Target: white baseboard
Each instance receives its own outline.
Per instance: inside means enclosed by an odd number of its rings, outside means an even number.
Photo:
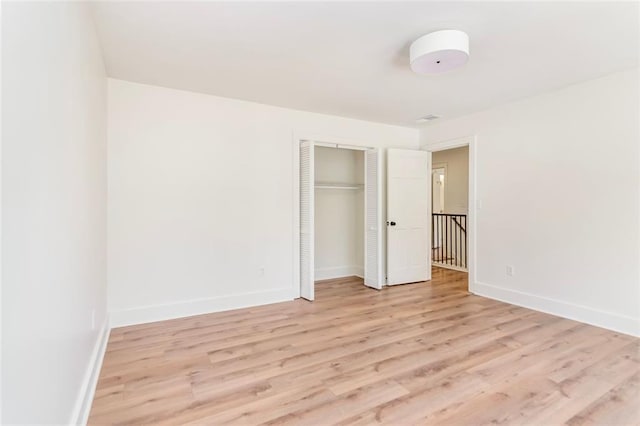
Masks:
[[[138,307],[130,309],[110,311],[110,319],[112,328],[166,320],[210,313],[256,306],[293,300],[291,288],[254,292],[211,298],[191,300],[173,303]]]
[[[640,336],[640,319],[638,319],[595,309],[584,306],[513,290],[484,283],[477,282],[469,290],[475,294],[543,312],[623,333],[635,336]]]
[[[90,412],[96,388],[108,341],[110,329],[108,315],[101,329],[93,349],[89,364],[85,373],[78,397],[77,397],[69,424],[78,425],[86,425]]]
[[[351,276],[355,276],[363,278],[364,274],[364,267],[359,266],[350,265],[352,266],[345,266],[326,268],[319,268],[315,269],[314,280],[322,280],[338,278],[346,277]]]

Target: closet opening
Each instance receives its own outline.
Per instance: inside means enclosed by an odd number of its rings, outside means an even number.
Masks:
[[[334,147],[314,146],[314,167],[315,171],[314,188],[315,201],[314,206],[314,231],[315,236],[314,247],[314,279],[317,291],[322,290],[327,291],[330,286],[350,284],[356,282],[362,283],[364,279],[364,151]]]
[[[299,144],[299,274],[298,278],[299,296],[311,301],[316,298],[316,283],[322,294],[330,294],[332,287],[343,285],[364,285],[381,290],[383,283],[381,265],[381,242],[380,233],[381,225],[380,170],[378,150],[373,148],[303,140]]]

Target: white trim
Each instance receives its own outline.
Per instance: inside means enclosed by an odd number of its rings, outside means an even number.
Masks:
[[[469,292],[476,293],[475,285],[477,281],[476,274],[476,252],[477,230],[476,221],[477,179],[476,175],[477,165],[477,135],[470,136],[423,145],[421,149],[432,152],[434,152],[467,146],[469,147],[468,161],[469,165],[469,175],[468,214],[468,225],[467,229],[468,241],[468,256],[467,263]]]
[[[595,309],[584,306],[514,290],[479,282],[475,282],[473,294],[528,308],[573,320],[616,331],[622,333],[640,337],[640,320],[610,312]]]
[[[344,266],[324,268],[315,268],[315,281],[322,280],[355,276],[362,278],[364,277],[364,267],[355,265],[348,266]]]
[[[427,261],[428,282],[433,279],[432,273],[433,253],[432,243],[433,239],[432,231],[433,232],[432,226],[433,204],[432,200],[433,198],[433,185],[432,181],[433,175],[433,153],[428,151],[427,168],[428,173],[427,198],[428,211],[427,220],[427,237],[426,241],[428,250]]]
[[[88,420],[97,384],[105,354],[110,331],[110,325],[108,315],[100,330],[86,371],[81,386],[69,423],[76,425],[86,425]]]
[[[118,327],[166,320],[250,307],[293,300],[291,288],[284,288],[266,291],[252,292],[220,297],[197,299],[174,303],[145,306],[129,309],[110,311],[111,327]]]
[[[348,145],[339,143],[321,142],[323,141],[311,140],[315,146],[332,148],[343,149],[353,150],[360,151],[366,151],[372,149],[372,148],[364,146]],[[305,140],[310,140],[309,138]]]
[[[3,152],[2,143],[2,110],[2,102],[0,102],[0,241],[2,241],[2,209],[3,205],[2,188],[2,150]],[[2,342],[2,331],[4,328],[2,324],[2,305],[3,307],[2,298],[2,279],[3,275],[2,270],[2,244],[0,244],[0,342]],[[2,351],[0,350],[0,423],[4,417],[2,416],[2,402],[4,399],[2,390],[3,386],[1,384],[4,383],[2,367],[4,365]],[[2,90],[2,55],[0,55],[0,97]],[[2,5],[0,1],[0,22],[2,22]],[[2,31],[0,31],[0,46],[2,46]]]
[[[300,298],[300,211],[300,142],[304,139],[297,137],[294,132],[292,136],[293,151],[293,156],[292,160],[293,166],[293,192],[292,197],[293,201],[292,205],[293,241],[292,254],[293,262],[292,269],[293,273],[292,278],[292,294],[294,299]]]
[[[476,135],[469,136],[452,139],[431,143],[428,143],[422,146],[421,145],[421,149],[433,152],[451,149],[463,147],[468,146],[476,140]]]
[[[294,140],[301,141],[313,141],[315,145],[330,147],[338,147],[346,149],[366,150],[375,148],[361,141],[341,137],[328,135],[310,134],[298,132],[293,132]]]

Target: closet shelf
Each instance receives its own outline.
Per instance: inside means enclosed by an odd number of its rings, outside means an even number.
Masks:
[[[364,188],[364,184],[348,184],[344,183],[322,182],[315,182],[315,189],[330,189],[353,190],[358,190]]]

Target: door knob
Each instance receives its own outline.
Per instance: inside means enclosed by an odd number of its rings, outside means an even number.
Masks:
[[[390,221],[392,222],[387,222],[388,225],[392,226],[396,226],[396,222],[394,221]]]

